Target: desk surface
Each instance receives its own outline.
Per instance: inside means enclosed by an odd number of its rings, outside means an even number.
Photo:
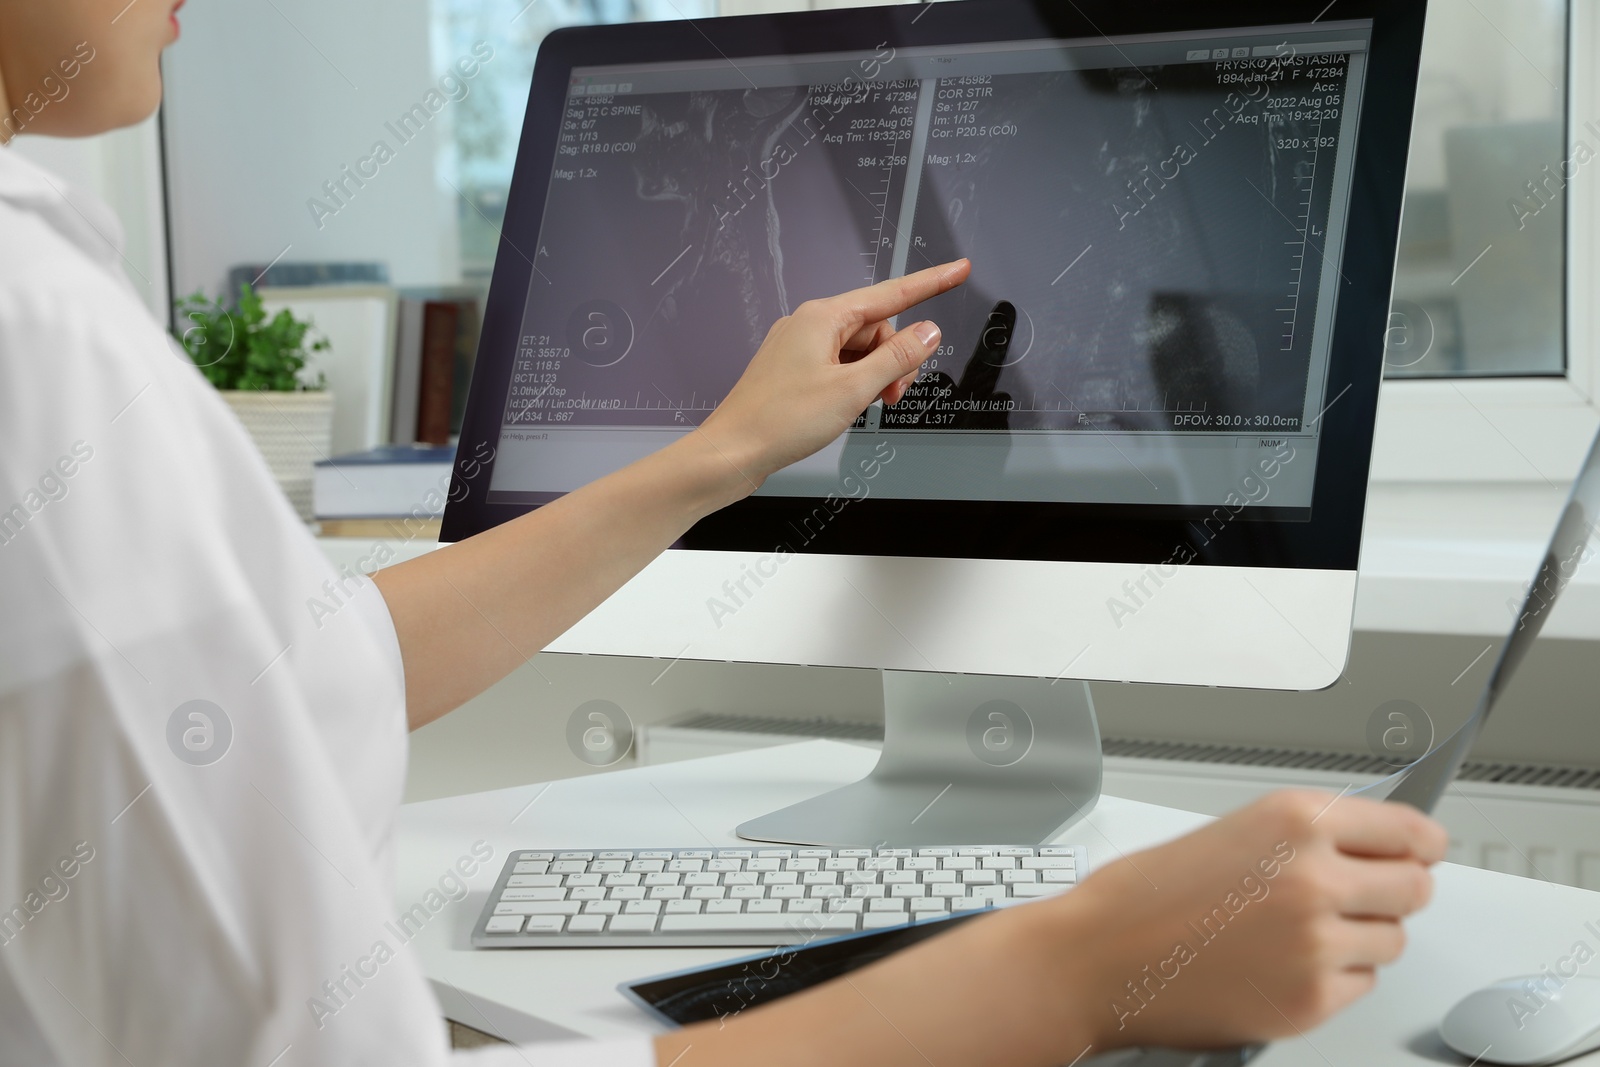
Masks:
[[[405,805],[398,821],[398,904],[404,910],[417,903],[478,840],[493,846],[495,856],[471,881],[471,893],[433,916],[411,942],[450,1019],[523,1043],[572,1036],[613,1037],[654,1033],[659,1027],[614,991],[621,981],[746,954],[745,949],[472,950],[471,929],[508,852],[531,847],[627,847],[737,844],[732,828],[741,821],[865,775],[877,758],[872,750],[825,741],[813,742]],[[1581,941],[1600,949],[1600,894],[1446,863],[1438,869],[1435,902],[1409,923],[1410,949],[1399,963],[1383,972],[1377,992],[1306,1037],[1275,1044],[1258,1062],[1264,1067],[1327,1067],[1331,1064],[1464,1064],[1436,1039],[1436,1023],[1458,998],[1490,982],[1555,964]],[[1086,820],[1069,829],[1061,840],[1087,846],[1092,870],[1124,853],[1165,841],[1207,821],[1205,816],[1106,796]],[[1569,1063],[1600,1067],[1600,1052]]]

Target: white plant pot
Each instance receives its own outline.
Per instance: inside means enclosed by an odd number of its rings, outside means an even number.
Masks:
[[[334,399],[331,391],[289,392],[220,390],[220,394],[239,418],[265,459],[278,484],[303,520],[310,522],[314,518],[312,491],[314,463],[328,457],[331,444]]]

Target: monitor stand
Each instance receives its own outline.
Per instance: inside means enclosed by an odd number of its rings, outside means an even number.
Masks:
[[[1087,685],[1079,681],[882,671],[886,731],[879,763],[865,779],[739,825],[737,835],[751,840],[838,847],[914,847],[987,844],[1031,845],[1050,841],[1070,823],[1092,810],[1101,793],[1102,757],[1097,721]]]

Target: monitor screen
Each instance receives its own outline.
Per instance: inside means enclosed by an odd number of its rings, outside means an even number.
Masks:
[[[1036,39],[571,67],[537,232],[505,235],[531,263],[488,492],[488,502],[537,506],[688,434],[727,394],[774,321],[804,302],[965,256],[974,263],[970,282],[914,311],[943,327],[943,345],[900,405],[870,407],[837,445],[766,480],[760,497],[856,498],[867,484],[877,500],[1046,502],[1117,506],[1180,519],[1240,503],[1254,520],[1306,522],[1313,512],[1322,413],[1341,396],[1330,384],[1330,352],[1372,22],[1364,20],[1059,39]]]

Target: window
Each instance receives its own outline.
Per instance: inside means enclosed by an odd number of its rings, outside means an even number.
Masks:
[[[464,278],[487,284],[495,257],[536,54],[544,35],[566,25],[704,17],[712,14],[713,0],[478,0],[433,0],[435,67],[444,69],[482,40],[494,40],[497,53],[493,64],[485,67],[476,92],[461,103],[447,150],[456,176],[461,268]]]
[[[1431,4],[1419,88],[1387,363],[1390,377],[1451,377],[1508,375],[1563,375],[1567,368],[1564,341],[1566,188],[1584,166],[1593,164],[1600,140],[1591,134],[1582,148],[1567,136],[1566,50],[1568,19],[1567,0],[1450,0]]]

